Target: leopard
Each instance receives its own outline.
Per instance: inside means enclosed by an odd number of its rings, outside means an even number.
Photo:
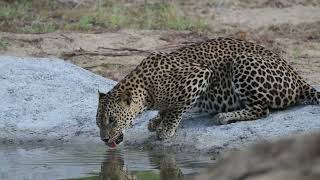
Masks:
[[[139,65],[121,80],[108,92],[99,92],[99,99],[96,117],[96,123],[100,130],[101,140],[110,147],[114,147],[123,141],[125,129],[133,127],[133,122],[139,114],[147,110],[157,110],[158,114],[148,122],[148,131],[156,133],[156,137],[160,140],[168,139],[175,134],[184,113],[191,109],[196,109],[197,111],[209,113],[216,124],[224,125],[241,121],[249,121],[258,119],[268,116],[271,110],[280,110],[298,104],[305,104],[320,105],[320,93],[317,89],[306,82],[298,73],[280,54],[254,42],[226,37],[218,37],[206,41],[193,43],[170,52],[153,53],[143,59]]]

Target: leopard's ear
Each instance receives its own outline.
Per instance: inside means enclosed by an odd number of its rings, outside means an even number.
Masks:
[[[132,102],[132,93],[128,90],[126,90],[120,94],[120,101],[125,103],[126,105],[130,105]]]
[[[98,93],[99,97],[104,97],[108,94],[104,93],[103,93],[98,90]]]

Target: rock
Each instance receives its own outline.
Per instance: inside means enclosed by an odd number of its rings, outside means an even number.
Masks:
[[[320,132],[317,133],[297,136],[277,141],[272,143],[268,142],[263,143],[242,151],[226,153],[216,164],[214,167],[209,168],[206,174],[195,178],[197,180],[232,180],[236,179],[247,180],[282,180],[286,179],[295,180],[316,180],[320,179]]]
[[[147,121],[137,120],[137,125],[132,129],[127,130],[126,144],[136,148],[143,146],[148,149],[167,150],[179,152],[182,151],[197,151],[206,152],[214,154],[218,153],[226,149],[236,149],[247,146],[253,143],[269,141],[280,137],[315,131],[320,129],[320,106],[312,105],[307,105],[303,106],[297,106],[284,110],[271,112],[271,113],[268,117],[259,119],[254,121],[240,122],[227,125],[215,125],[212,121],[212,116],[205,116],[190,114],[186,114],[184,119],[181,124],[176,133],[172,138],[162,141],[157,141],[154,133],[149,133],[145,127],[147,126]],[[149,113],[147,119],[149,119],[157,113]],[[142,119],[146,117],[144,114]]]
[[[4,56],[0,56],[0,108],[0,142],[7,143],[26,143],[55,142],[68,141],[78,137],[88,141],[91,139],[99,140],[99,132],[96,126],[95,121],[96,108],[98,100],[98,89],[101,91],[107,91],[111,89],[116,82],[101,77],[76,66],[57,59],[21,58]]]
[[[98,99],[97,90],[108,92],[117,82],[99,76],[62,60],[49,58],[23,58],[4,56],[0,56],[0,137],[0,143],[13,143],[17,144],[34,143],[55,143],[68,142],[73,143],[80,142],[101,143],[99,136],[99,130],[95,122],[95,118]],[[213,153],[218,153],[222,150],[243,147],[258,141],[268,141],[278,137],[316,130],[320,128],[320,106],[298,106],[281,111],[273,112],[266,118],[248,122],[242,122],[226,125],[215,125],[212,121],[213,117],[194,114],[186,114],[175,136],[164,141],[157,141],[154,133],[148,132],[147,127],[148,120],[155,116],[157,112],[147,112],[138,117],[133,128],[126,130],[123,144],[129,148],[141,148],[173,151],[197,151]]]

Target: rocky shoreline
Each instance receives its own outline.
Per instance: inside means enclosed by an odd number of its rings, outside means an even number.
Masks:
[[[1,101],[0,120],[0,144],[18,144],[69,143],[100,143],[99,132],[95,122],[95,116],[98,99],[97,91],[109,91],[117,82],[102,77],[59,59],[51,58],[21,58],[9,56],[0,56],[0,97]],[[156,112],[147,112],[136,119],[134,128],[126,130],[124,145],[131,148],[166,150],[175,152],[186,151],[194,151],[214,154],[219,152],[223,149],[241,148],[253,143],[268,141],[280,137],[312,132],[320,129],[320,106],[298,106],[281,111],[273,112],[266,118],[254,121],[237,123],[226,125],[214,125],[211,116],[205,116],[186,113],[185,118],[174,137],[164,141],[157,141],[154,133],[147,132],[147,124],[149,119],[155,116]]]

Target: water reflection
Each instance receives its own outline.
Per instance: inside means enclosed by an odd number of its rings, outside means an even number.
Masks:
[[[101,167],[101,171],[99,174],[99,179],[104,180],[135,180],[138,178],[137,177],[130,173],[126,167],[125,166],[124,160],[121,154],[119,153],[115,150],[109,150],[111,151],[107,152],[107,155],[105,159],[102,163]]]
[[[173,155],[163,155],[165,154],[159,155],[159,154],[157,155],[153,154],[150,158],[151,162],[153,162],[159,168],[160,174],[160,179],[163,180],[169,180],[167,179],[175,180],[179,180],[183,179],[183,174],[180,168],[177,164],[175,159]]]
[[[208,156],[204,155],[185,153],[175,154],[157,153],[141,150],[134,150],[123,147],[114,150],[108,149],[103,145],[97,144],[87,145],[89,144],[79,144],[75,145],[47,146],[33,147],[35,146],[0,146],[0,180],[20,179],[29,180],[63,179],[82,180],[94,180],[98,179],[103,180],[178,180],[187,179],[194,174],[199,172],[209,165],[213,163]]]
[[[119,151],[115,150],[109,150],[105,159],[102,163],[101,167],[101,171],[99,175],[99,179],[104,180],[138,180],[143,179],[176,180],[182,180],[184,176],[182,171],[176,162],[174,155],[162,154],[158,154],[152,153],[148,154],[150,162],[154,169],[153,170],[148,168],[144,170],[140,170],[132,171],[129,170],[130,167],[126,166],[124,158],[124,154]]]

